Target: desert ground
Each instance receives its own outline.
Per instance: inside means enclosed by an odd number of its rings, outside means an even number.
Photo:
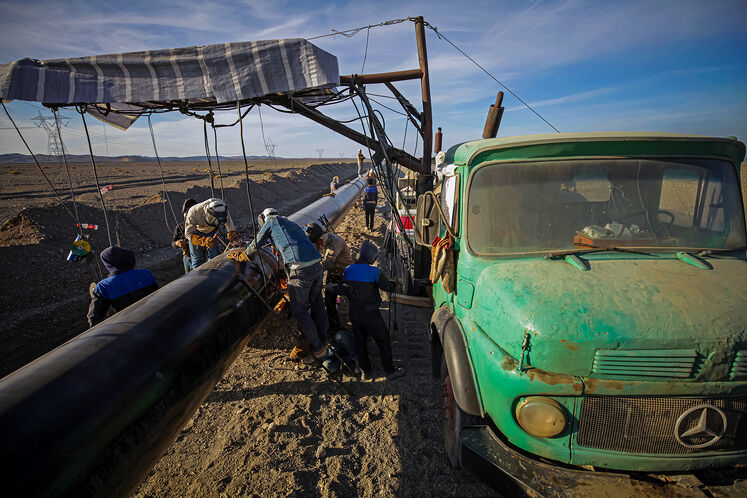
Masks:
[[[322,371],[299,366],[286,359],[294,341],[286,323],[273,317],[259,329],[136,492],[136,496],[241,496],[308,495],[331,496],[371,495],[438,496],[491,496],[495,493],[467,472],[451,470],[442,449],[441,386],[430,375],[429,348],[425,331],[430,310],[385,302],[382,311],[391,322],[395,362],[407,371],[403,377],[388,382],[379,367],[376,378],[364,382],[348,377],[335,381]],[[0,378],[87,329],[88,284],[103,277],[96,258],[81,262],[66,262],[66,254],[78,232],[65,169],[53,164],[42,165],[70,214],[60,205],[34,164],[1,164],[0,175],[0,276],[4,289],[0,301],[4,326],[0,336]],[[156,163],[107,163],[99,165],[100,185],[114,185],[104,196],[113,238],[137,253],[139,266],[151,269],[162,286],[182,274],[181,254],[170,246],[172,230],[185,198],[204,199],[212,195],[206,162],[164,163],[164,186]],[[354,160],[251,160],[249,182],[255,214],[269,205],[289,214],[327,192],[331,178],[337,174],[344,181],[356,175]],[[86,232],[96,253],[109,244],[90,164],[74,164],[71,170],[80,222],[100,225],[98,230]],[[214,196],[224,196],[241,233],[247,234],[250,221],[243,162],[222,162],[222,178],[214,178]],[[365,237],[381,245],[385,220],[378,216],[374,233],[364,231],[362,210],[355,206],[336,230],[356,249]],[[743,196],[747,194],[747,181],[742,180]]]
[[[278,495],[363,496],[380,495],[452,496],[456,495],[491,496],[495,493],[468,473],[451,469],[442,450],[441,383],[431,378],[429,343],[425,332],[431,310],[385,303],[383,314],[391,323],[395,363],[407,369],[404,377],[386,382],[372,344],[375,379],[363,382],[345,376],[341,383],[320,370],[301,367],[287,359],[294,340],[286,322],[272,317],[255,335],[138,489],[136,496],[259,496]],[[65,257],[77,232],[75,219],[61,207],[34,164],[0,164],[0,215],[5,222],[0,229],[0,277],[6,285],[0,303],[5,326],[0,335],[0,378],[87,329],[88,284],[101,278],[96,262],[68,262]],[[104,197],[112,230],[118,224],[121,245],[136,251],[139,266],[151,269],[162,285],[183,274],[180,253],[170,246],[174,218],[171,207],[179,217],[182,201],[189,196],[199,200],[211,196],[206,163],[165,163],[163,172],[169,202],[165,202],[157,163],[112,163],[99,166],[100,185],[115,185]],[[335,174],[345,181],[356,174],[354,161],[281,160],[250,162],[250,189],[255,213],[269,205],[289,214],[328,192],[328,184]],[[109,245],[90,164],[77,164],[71,169],[80,222],[99,224],[99,230],[87,232],[96,252]],[[246,236],[250,221],[243,163],[222,163],[223,187],[230,212]],[[356,248],[365,237],[381,245],[385,223],[379,216],[374,233],[365,232],[362,209],[354,207],[336,231]],[[44,169],[70,211],[74,211],[64,168],[46,164]],[[215,196],[220,196],[220,177],[215,180]]]

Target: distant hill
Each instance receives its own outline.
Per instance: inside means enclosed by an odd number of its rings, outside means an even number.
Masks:
[[[108,157],[95,155],[96,162],[110,163],[156,162],[156,157],[133,155]],[[32,156],[24,154],[13,153],[9,154],[0,154],[0,163],[33,163]],[[167,162],[206,161],[206,156],[175,157],[172,156],[168,157],[160,157],[161,161]],[[81,155],[67,154],[67,160],[71,163],[78,163],[90,161],[90,155]],[[36,154],[37,160],[41,163],[57,163],[60,159],[56,156],[44,154]],[[243,160],[243,156],[220,156],[220,161],[238,161]],[[269,160],[269,156],[247,156],[247,159],[256,160]],[[283,159],[280,156],[275,159]]]

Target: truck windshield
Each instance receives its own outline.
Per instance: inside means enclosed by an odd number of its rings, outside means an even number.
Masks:
[[[737,175],[731,163],[710,159],[657,159],[592,159],[493,164],[476,169],[470,182],[467,205],[466,234],[469,248],[478,255],[512,254],[554,251],[589,246],[641,247],[666,250],[727,249],[745,247],[745,222]]]

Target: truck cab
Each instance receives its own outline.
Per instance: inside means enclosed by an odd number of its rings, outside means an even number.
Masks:
[[[449,239],[437,260],[453,261],[452,270],[436,272],[430,330],[434,375],[441,377],[444,389],[446,450],[452,465],[472,468],[500,486],[530,494],[551,495],[575,494],[589,486],[631,486],[631,475],[682,476],[713,469],[739,469],[747,460],[747,308],[744,296],[747,277],[745,218],[739,173],[746,146],[735,139],[659,133],[579,133],[496,138],[463,143],[448,149],[440,194],[428,193],[417,199],[416,239],[425,246]],[[630,488],[632,493],[671,484],[673,478],[656,477]]]

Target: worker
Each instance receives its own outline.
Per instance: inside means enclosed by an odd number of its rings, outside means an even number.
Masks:
[[[172,246],[176,248],[181,249],[182,253],[184,269],[186,275],[192,268],[192,266],[189,243],[185,236],[185,223],[178,223],[175,228],[173,234]],[[186,218],[187,213],[191,207],[198,203],[198,202],[190,197],[183,202],[183,218]]]
[[[339,189],[340,185],[339,177],[334,175],[333,179],[330,184],[330,194],[334,194],[337,189]]]
[[[87,316],[90,328],[104,320],[110,305],[117,313],[159,288],[149,269],[135,269],[136,258],[133,252],[127,249],[115,246],[109,246],[100,253],[100,258],[110,275],[93,286],[90,291],[91,299]]]
[[[346,268],[343,275],[343,280],[341,284],[330,284],[325,287],[333,292],[347,296],[350,302],[350,317],[362,381],[371,377],[371,365],[368,354],[366,342],[369,335],[379,348],[383,368],[389,380],[403,375],[405,370],[394,367],[393,363],[391,342],[388,329],[379,311],[381,300],[379,289],[389,292],[394,290],[396,283],[389,280],[378,267],[372,266],[378,256],[378,248],[371,242],[367,240],[362,243],[359,256],[355,263]]]
[[[247,247],[244,259],[251,259],[259,248],[270,242],[283,259],[288,277],[288,288],[292,315],[298,322],[302,333],[309,342],[310,354],[302,359],[305,364],[313,364],[322,360],[327,354],[326,340],[329,323],[324,307],[322,292],[323,272],[320,253],[306,235],[301,227],[292,221],[279,215],[275,208],[267,208],[259,215],[258,220],[261,227],[255,238]]]
[[[218,256],[221,252],[219,244],[219,225],[225,225],[228,239],[231,243],[236,244],[240,243],[237,233],[227,207],[223,200],[216,198],[210,198],[191,207],[186,215],[185,224],[185,235],[188,240],[193,270],[206,261]],[[204,248],[208,254],[205,258]]]
[[[322,267],[325,272],[324,284],[336,284],[341,283],[344,271],[353,261],[349,248],[343,238],[338,235],[324,230],[319,224],[312,222],[305,226],[304,230],[310,241],[314,243],[322,258]],[[344,328],[344,323],[340,318],[337,308],[337,294],[325,289],[324,302],[330,324],[330,332]]]
[[[378,193],[374,179],[368,178],[367,181],[367,185],[364,190],[363,196],[366,228],[369,230],[373,231],[374,227],[374,217],[375,211],[378,201]]]
[[[357,176],[360,177],[362,173],[362,170],[363,162],[365,158],[363,154],[361,149],[359,149],[357,155]]]

